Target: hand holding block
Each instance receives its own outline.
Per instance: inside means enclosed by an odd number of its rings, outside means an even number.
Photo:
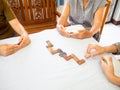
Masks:
[[[86,53],[85,58],[90,58],[91,56],[91,54],[87,54]]]
[[[72,54],[71,54],[74,60],[79,64],[81,64],[85,62],[86,61],[82,59],[81,61],[76,55]]]
[[[93,56],[93,55],[96,51],[96,49],[91,49],[90,53],[86,53],[85,58],[89,58]]]

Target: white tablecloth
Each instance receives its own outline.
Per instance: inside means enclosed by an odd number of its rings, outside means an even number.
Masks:
[[[84,58],[87,46],[90,43],[98,43],[92,38],[86,39],[80,40],[82,39],[77,39],[69,38],[62,36],[55,29],[51,30],[46,30],[39,33],[33,34],[30,35],[31,41],[32,41],[30,45],[22,49],[16,53],[12,55],[6,57],[0,56],[0,90],[120,90],[120,87],[117,86],[109,82],[103,73],[100,66],[100,62],[99,60],[100,56],[94,57],[87,59]],[[85,64],[79,65],[72,59],[68,61],[67,61],[61,57],[57,54],[53,55],[50,53],[46,47],[46,40],[50,40],[54,46],[54,49],[60,48],[69,55],[70,54],[74,53],[78,58],[82,59],[82,58],[86,60]],[[0,44],[7,43],[17,43],[18,38],[12,38],[10,39],[0,40]]]

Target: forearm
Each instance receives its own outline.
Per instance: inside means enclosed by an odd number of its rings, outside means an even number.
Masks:
[[[7,56],[12,54],[16,52],[20,49],[19,45],[15,44],[1,44],[0,47],[0,56]]]
[[[57,23],[59,25],[68,26],[70,24],[66,21],[68,20],[63,16],[61,16]]]
[[[15,31],[20,35],[27,35],[27,33],[24,28],[17,19],[12,19],[14,20],[9,21],[10,24]]]
[[[95,22],[90,30],[90,32],[92,36],[97,33],[100,28],[101,24],[101,22],[97,21],[99,22]]]
[[[19,22],[17,19],[14,19],[10,21],[9,22],[12,27],[20,36],[20,37],[18,45],[20,46],[20,49],[28,45],[29,43],[30,45],[30,39],[27,33],[24,28]]]
[[[92,34],[93,35],[98,32],[102,24],[101,17],[102,19],[104,15],[104,11],[105,7],[103,7],[99,8],[96,12],[94,17],[94,21],[92,27],[90,31]]]
[[[120,77],[113,75],[115,76],[112,76],[108,77],[109,81],[112,82],[112,83],[117,85],[120,86]]]
[[[65,4],[61,17],[59,19],[57,24],[60,24],[64,26],[68,26],[69,24],[67,20],[68,20],[69,12],[70,14],[70,9],[69,4],[65,3]]]
[[[109,45],[111,46],[106,46],[102,47],[104,48],[104,53],[116,53],[117,51],[117,47],[114,45]]]

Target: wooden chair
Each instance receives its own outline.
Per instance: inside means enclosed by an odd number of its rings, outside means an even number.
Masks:
[[[57,11],[56,1],[54,0],[8,0],[11,6],[11,7],[16,15],[18,19],[25,28],[29,34],[32,33],[38,32],[43,30],[48,29],[55,28],[56,26],[56,22],[57,24],[56,17],[57,19],[56,15],[59,16],[60,16],[60,13],[58,12]]]
[[[105,6],[104,15],[104,16],[102,20],[102,24],[100,30],[100,36],[101,36],[103,29],[104,25],[106,21],[109,10],[111,2],[111,0],[105,0],[109,3]]]
[[[56,15],[60,17],[61,14],[58,11],[57,13],[57,9],[56,0],[8,0],[11,6],[11,7],[16,15],[18,19],[25,28],[29,34],[32,33],[38,32],[43,30],[48,29],[55,28],[56,26],[57,20],[55,19],[57,19]],[[103,19],[102,22],[102,24],[100,30],[100,36],[101,36],[103,29],[107,16],[109,9],[110,8],[111,0],[105,0],[109,3],[106,6]]]

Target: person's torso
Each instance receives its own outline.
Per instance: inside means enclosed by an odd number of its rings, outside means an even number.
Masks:
[[[5,13],[4,9],[5,11],[4,7],[5,7],[2,0],[0,0],[0,5],[1,3],[0,8],[0,39],[8,38],[9,37],[13,35],[14,31],[8,22],[8,21],[5,15]],[[9,15],[8,14],[8,16],[9,16]]]
[[[83,4],[83,0],[69,0],[70,10],[70,14],[69,19],[71,24],[81,24],[86,28],[90,29],[92,26],[94,20],[94,16],[96,11],[100,6],[101,5],[97,4],[102,2],[102,0],[88,0],[88,1],[85,8],[84,8]]]

